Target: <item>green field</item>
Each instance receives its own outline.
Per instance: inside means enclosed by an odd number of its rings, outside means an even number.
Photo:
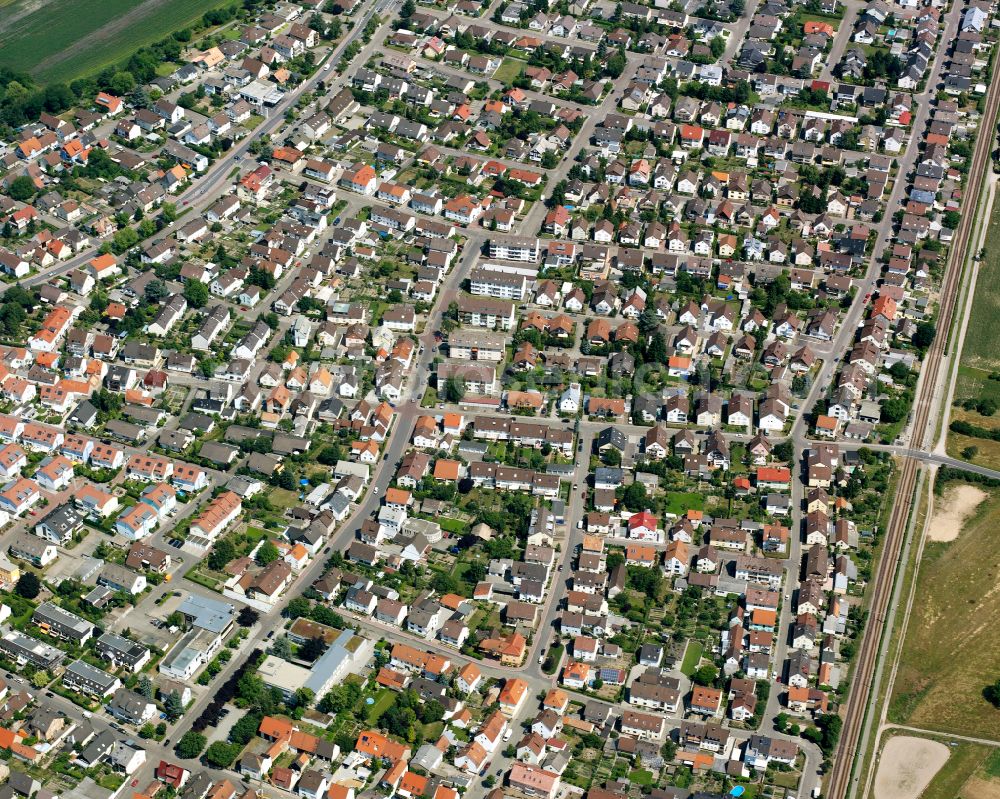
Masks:
[[[226,4],[232,0],[78,0],[44,0],[40,3],[29,0],[13,0],[6,4],[0,22],[0,66],[28,72],[41,82],[66,82],[98,71],[108,65],[125,59],[138,48],[156,41],[200,18],[206,11]]]
[[[980,400],[989,399],[1000,404],[1000,379],[990,379],[991,374],[1000,371],[1000,351],[995,344],[995,332],[1000,320],[1000,294],[992,289],[1000,280],[1000,203],[994,203],[984,242],[985,256],[980,260],[974,295],[968,305],[969,318],[955,384],[954,398],[956,402],[971,399]],[[947,452],[953,457],[962,457],[962,451],[973,446],[979,450],[970,460],[974,463],[996,469],[1000,468],[1000,442],[968,437],[949,432],[946,439]],[[953,405],[947,422],[960,419],[982,427],[991,428],[1000,426],[1000,412],[989,418]]]
[[[996,554],[1000,549],[1000,493],[993,492],[951,543],[927,541],[919,567],[914,604],[909,618],[888,713],[890,722],[912,725],[924,729],[1000,740],[1000,712],[983,698],[983,688],[1000,678],[1000,667],[994,655],[1000,643],[1000,628],[993,622],[1000,609],[1000,591],[996,591],[998,560]]]
[[[962,366],[989,371],[1000,368],[1000,350],[996,346],[996,330],[1000,320],[1000,293],[993,290],[1000,280],[1000,206],[995,203],[984,243],[985,256],[980,263],[977,279],[977,288],[971,304],[970,315],[962,357]]]

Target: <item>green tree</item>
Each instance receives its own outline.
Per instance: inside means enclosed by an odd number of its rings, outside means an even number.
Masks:
[[[315,698],[315,692],[311,689],[307,687],[302,687],[295,691],[292,702],[296,708],[308,708],[313,702]]]
[[[353,708],[360,700],[362,693],[361,686],[352,682],[339,684],[322,697],[317,709],[325,713],[332,713],[336,714]]]
[[[705,686],[709,686],[714,682],[718,675],[718,670],[714,665],[706,664],[697,668],[691,676],[692,682],[698,685]]]
[[[175,611],[168,615],[165,621],[168,626],[175,626],[182,629],[186,627],[186,620],[183,614],[178,611]]]
[[[237,552],[233,543],[227,539],[221,539],[215,543],[207,559],[207,563],[210,568],[216,571],[220,571],[237,556]]]
[[[420,719],[422,723],[427,724],[434,723],[441,720],[444,715],[444,708],[442,704],[436,700],[430,700],[422,705],[420,711]]]
[[[125,71],[117,71],[108,83],[108,90],[119,97],[130,94],[136,87],[136,81],[131,72]]]
[[[910,402],[904,397],[894,397],[884,401],[881,406],[881,420],[888,423],[895,423],[903,420],[909,412],[910,408]]]
[[[256,562],[261,566],[265,566],[277,560],[280,556],[280,552],[272,541],[267,540],[258,549],[256,555]]]
[[[144,290],[144,298],[150,303],[159,303],[169,295],[169,291],[165,283],[159,279],[154,279],[147,284]]]
[[[236,691],[236,695],[249,706],[261,706],[267,703],[269,699],[269,689],[260,677],[252,671],[248,671],[238,680]]]
[[[311,662],[317,660],[326,650],[326,645],[322,637],[317,636],[307,640],[299,650],[299,654],[302,659]]]
[[[209,290],[206,284],[198,280],[188,280],[185,285],[183,294],[188,303],[195,308],[201,308],[205,306],[209,299]]]
[[[449,403],[455,404],[461,402],[465,394],[465,387],[463,381],[456,377],[449,377],[445,382],[443,394],[445,400]]]
[[[251,627],[258,622],[260,615],[258,611],[249,607],[244,607],[239,611],[237,618],[237,623],[242,627]]]
[[[232,743],[244,746],[252,740],[256,736],[263,714],[258,711],[250,710],[240,720],[236,722],[230,730],[228,737]]]
[[[287,636],[282,635],[276,638],[271,648],[271,653],[275,656],[289,661],[293,656],[293,650],[291,642]]]
[[[311,603],[304,597],[299,596],[290,600],[285,610],[285,614],[288,618],[295,619],[303,617],[309,618],[311,609]]]
[[[26,202],[34,196],[35,192],[35,186],[30,177],[23,175],[14,179],[8,186],[8,194],[13,199],[22,202]]]
[[[175,748],[175,754],[182,759],[195,759],[200,755],[206,744],[207,740],[204,735],[191,731],[187,731],[178,742]]]
[[[31,600],[36,598],[39,594],[41,590],[41,581],[34,573],[26,571],[19,579],[15,586],[15,593],[23,598]]]
[[[915,332],[912,339],[914,345],[922,350],[927,349],[934,340],[936,333],[936,328],[933,322],[924,321],[917,324]]]
[[[775,460],[782,462],[790,462],[794,456],[794,449],[792,443],[788,441],[783,441],[773,447],[772,454]]]
[[[942,216],[942,225],[947,228],[953,230],[957,229],[961,218],[959,212],[955,211],[947,211]]]
[[[983,690],[983,695],[985,699],[996,707],[1000,709],[1000,680],[986,686]]]
[[[136,683],[136,692],[145,697],[152,699],[155,695],[155,689],[152,681],[147,675],[142,675]]]
[[[124,227],[116,232],[113,237],[112,244],[112,249],[115,253],[120,254],[130,249],[139,243],[140,239],[138,234],[132,227]]]
[[[164,709],[167,719],[172,722],[177,720],[183,715],[184,709],[180,694],[176,690],[169,693],[164,701]]]
[[[228,768],[233,762],[238,755],[242,747],[237,744],[229,743],[222,741],[215,741],[208,748],[205,753],[205,759],[208,764],[220,768]]]
[[[437,572],[434,577],[431,584],[434,589],[441,594],[452,593],[456,593],[459,589],[459,584],[457,579],[449,573],[443,572]]]
[[[644,485],[638,481],[634,481],[625,488],[623,495],[622,501],[626,508],[632,511],[640,511],[646,508],[647,504],[647,493]]]

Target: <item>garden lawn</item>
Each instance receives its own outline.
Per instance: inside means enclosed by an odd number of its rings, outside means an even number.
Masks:
[[[382,714],[390,708],[394,702],[396,696],[395,692],[387,688],[382,688],[375,696],[375,702],[371,705],[366,705],[366,711],[369,724],[374,724]]]
[[[681,666],[681,670],[684,675],[690,677],[697,668],[700,662],[703,650],[702,644],[698,641],[690,640],[686,649]]]
[[[504,58],[500,66],[493,75],[493,79],[498,81],[506,85],[510,85],[520,74],[525,65],[521,61],[511,58]]]
[[[683,515],[688,509],[701,510],[704,506],[704,495],[693,491],[691,492],[668,492],[666,496],[667,501],[666,506],[666,512],[679,516]]]

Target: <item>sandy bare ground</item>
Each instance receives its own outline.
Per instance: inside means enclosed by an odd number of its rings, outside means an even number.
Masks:
[[[949,750],[947,746],[938,742],[922,738],[906,736],[895,736],[886,743],[880,758],[874,786],[874,799],[914,799],[921,794],[949,757]]]
[[[976,486],[964,484],[948,488],[940,499],[935,501],[935,509],[928,531],[928,540],[940,542],[949,542],[957,537],[964,524],[987,497],[986,492]]]

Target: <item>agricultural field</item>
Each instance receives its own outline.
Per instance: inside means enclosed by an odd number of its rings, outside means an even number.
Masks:
[[[33,0],[0,0],[0,66],[29,73],[42,83],[67,82],[98,71],[104,67],[127,58],[138,48],[156,41],[196,20],[207,11],[226,4],[222,0]]]
[[[984,689],[1000,678],[994,652],[1000,644],[1000,629],[992,622],[1000,610],[1000,592],[996,591],[1000,546],[1000,492],[990,492],[981,503],[970,504],[963,522],[952,513],[948,502],[961,504],[974,487],[951,482],[938,499],[941,517],[936,512],[917,574],[916,599],[907,624],[902,652],[889,706],[888,721],[929,730],[1000,740],[1000,712],[984,698]]]

